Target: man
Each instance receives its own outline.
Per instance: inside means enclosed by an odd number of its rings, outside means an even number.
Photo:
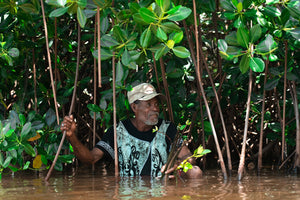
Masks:
[[[170,147],[174,139],[176,132],[176,127],[173,123],[160,119],[159,118],[159,102],[158,98],[163,95],[156,92],[155,88],[150,83],[143,83],[134,87],[127,94],[129,103],[134,114],[134,118],[124,120],[119,122],[117,126],[117,135],[119,170],[121,176],[134,176],[147,175],[155,177],[161,176],[164,164],[166,163]],[[66,135],[73,147],[74,152],[78,159],[84,162],[92,164],[103,158],[114,160],[114,140],[113,127],[108,129],[101,141],[98,142],[91,152],[80,142],[76,136],[76,124],[73,119],[73,116],[67,117],[64,118],[61,127],[61,131],[66,131]],[[197,178],[201,177],[202,171],[198,166],[195,166],[191,169],[183,176],[190,178]],[[184,159],[191,155],[191,153],[185,145],[181,151],[178,157]],[[168,174],[176,169],[177,165],[176,165],[164,173]]]

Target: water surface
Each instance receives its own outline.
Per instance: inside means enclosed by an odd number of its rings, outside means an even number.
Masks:
[[[296,175],[279,174],[278,172],[268,171],[264,171],[259,177],[253,172],[244,174],[243,179],[239,182],[235,175],[224,181],[220,170],[210,170],[205,172],[202,179],[188,180],[184,181],[178,180],[167,180],[153,179],[149,177],[125,178],[117,177],[103,173],[92,173],[91,170],[83,169],[70,172],[54,172],[48,182],[45,181],[46,172],[23,172],[12,175],[8,174],[3,175],[0,185],[0,199],[7,200],[22,199],[27,200],[44,200],[63,199],[67,200],[86,199],[150,199],[166,199],[170,200],[181,199],[226,199],[230,200],[245,199],[272,199],[276,200],[289,199],[300,199],[300,178]]]

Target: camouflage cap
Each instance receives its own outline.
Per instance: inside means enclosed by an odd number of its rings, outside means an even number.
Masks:
[[[132,88],[132,90],[127,93],[129,104],[130,104],[137,100],[141,100],[146,101],[151,99],[157,96],[164,96],[163,94],[159,93],[156,92],[156,90],[153,85],[152,85],[148,83],[142,83]]]

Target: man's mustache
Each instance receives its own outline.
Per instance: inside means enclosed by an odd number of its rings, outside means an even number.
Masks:
[[[159,116],[159,112],[150,112],[148,115],[149,118],[151,115],[155,115]]]

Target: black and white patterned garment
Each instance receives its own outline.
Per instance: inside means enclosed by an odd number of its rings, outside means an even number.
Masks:
[[[118,151],[119,163],[119,170],[121,176],[129,176],[150,175],[155,177],[161,175],[160,169],[166,162],[167,158],[170,148],[171,143],[175,136],[176,132],[176,128],[174,124],[160,119],[157,126],[159,130],[153,133],[151,129],[146,132],[141,132],[136,129],[129,119],[122,121],[118,123],[117,130]],[[102,140],[98,142],[96,146],[104,152],[105,156],[113,160],[114,158],[114,148],[113,150],[114,143],[113,132],[113,128],[111,127],[104,136]]]

